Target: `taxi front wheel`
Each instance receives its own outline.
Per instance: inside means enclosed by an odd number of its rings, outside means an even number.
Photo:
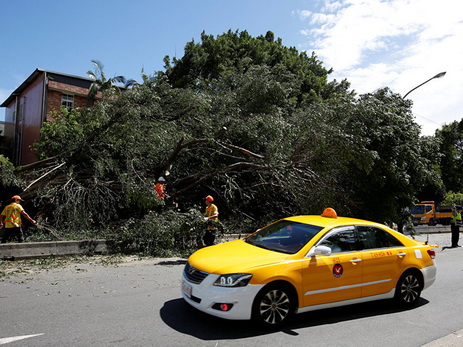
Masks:
[[[411,307],[415,306],[420,297],[422,289],[422,282],[414,271],[406,271],[400,278],[397,285],[395,294],[395,298],[398,303],[402,306]]]
[[[288,322],[295,312],[296,303],[293,292],[290,287],[282,284],[272,284],[265,287],[257,295],[253,305],[253,318],[261,324],[267,327],[278,327]]]

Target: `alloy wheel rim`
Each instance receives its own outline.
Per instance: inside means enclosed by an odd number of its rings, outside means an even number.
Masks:
[[[402,297],[405,302],[410,303],[414,302],[417,298],[419,294],[419,290],[420,286],[418,279],[414,276],[412,275],[408,275],[404,280],[402,283],[401,288],[401,293]]]
[[[280,290],[271,290],[264,296],[260,303],[259,309],[260,315],[265,322],[269,324],[279,324],[288,316],[290,308],[290,300],[287,294]]]

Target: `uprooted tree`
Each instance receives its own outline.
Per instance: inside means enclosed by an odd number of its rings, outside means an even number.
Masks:
[[[402,207],[410,205],[418,188],[438,179],[429,160],[422,157],[423,141],[410,110],[411,104],[386,88],[360,97],[349,91],[347,81],[327,83],[329,72],[314,55],[310,57],[273,39],[273,34],[252,38],[245,32],[229,32],[215,38],[203,34],[201,43],[190,42],[186,45],[184,57],[171,63],[166,56],[166,69],[123,92],[120,97],[107,99],[86,110],[63,111],[55,116],[56,122],[45,124],[36,148],[41,160],[29,174],[25,192],[46,202],[49,208],[48,221],[62,230],[124,228],[149,215],[152,222],[163,217],[149,212],[160,204],[152,189],[155,179],[168,173],[168,197],[162,216],[184,215],[199,205],[202,211],[203,198],[210,193],[216,197],[222,219],[237,228],[256,227],[275,218],[304,213],[320,213],[324,207],[332,206],[341,214],[351,214],[384,222],[394,220]]]

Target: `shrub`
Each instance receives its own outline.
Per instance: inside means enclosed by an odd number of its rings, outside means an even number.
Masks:
[[[190,210],[186,213],[177,213],[173,211],[165,211],[162,215],[152,211],[146,215],[143,219],[138,220],[131,218],[122,226],[117,229],[112,238],[115,242],[116,250],[127,254],[136,253],[140,253],[144,255],[164,257],[173,256],[185,256],[189,254],[194,250],[201,246],[201,242],[205,228],[205,223],[201,214],[196,210]]]

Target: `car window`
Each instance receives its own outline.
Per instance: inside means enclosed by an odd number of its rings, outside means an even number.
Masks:
[[[357,240],[355,232],[355,229],[352,225],[347,227],[341,227],[332,229],[317,245],[326,246],[332,249],[332,253],[336,253],[354,251],[358,249]]]
[[[362,249],[373,249],[382,248],[403,246],[403,244],[392,235],[383,229],[371,226],[357,226],[357,230],[359,238],[359,244]]]
[[[274,251],[292,254],[296,253],[322,229],[322,227],[286,220],[281,220],[279,221],[259,230],[245,239],[246,242],[256,246]]]

